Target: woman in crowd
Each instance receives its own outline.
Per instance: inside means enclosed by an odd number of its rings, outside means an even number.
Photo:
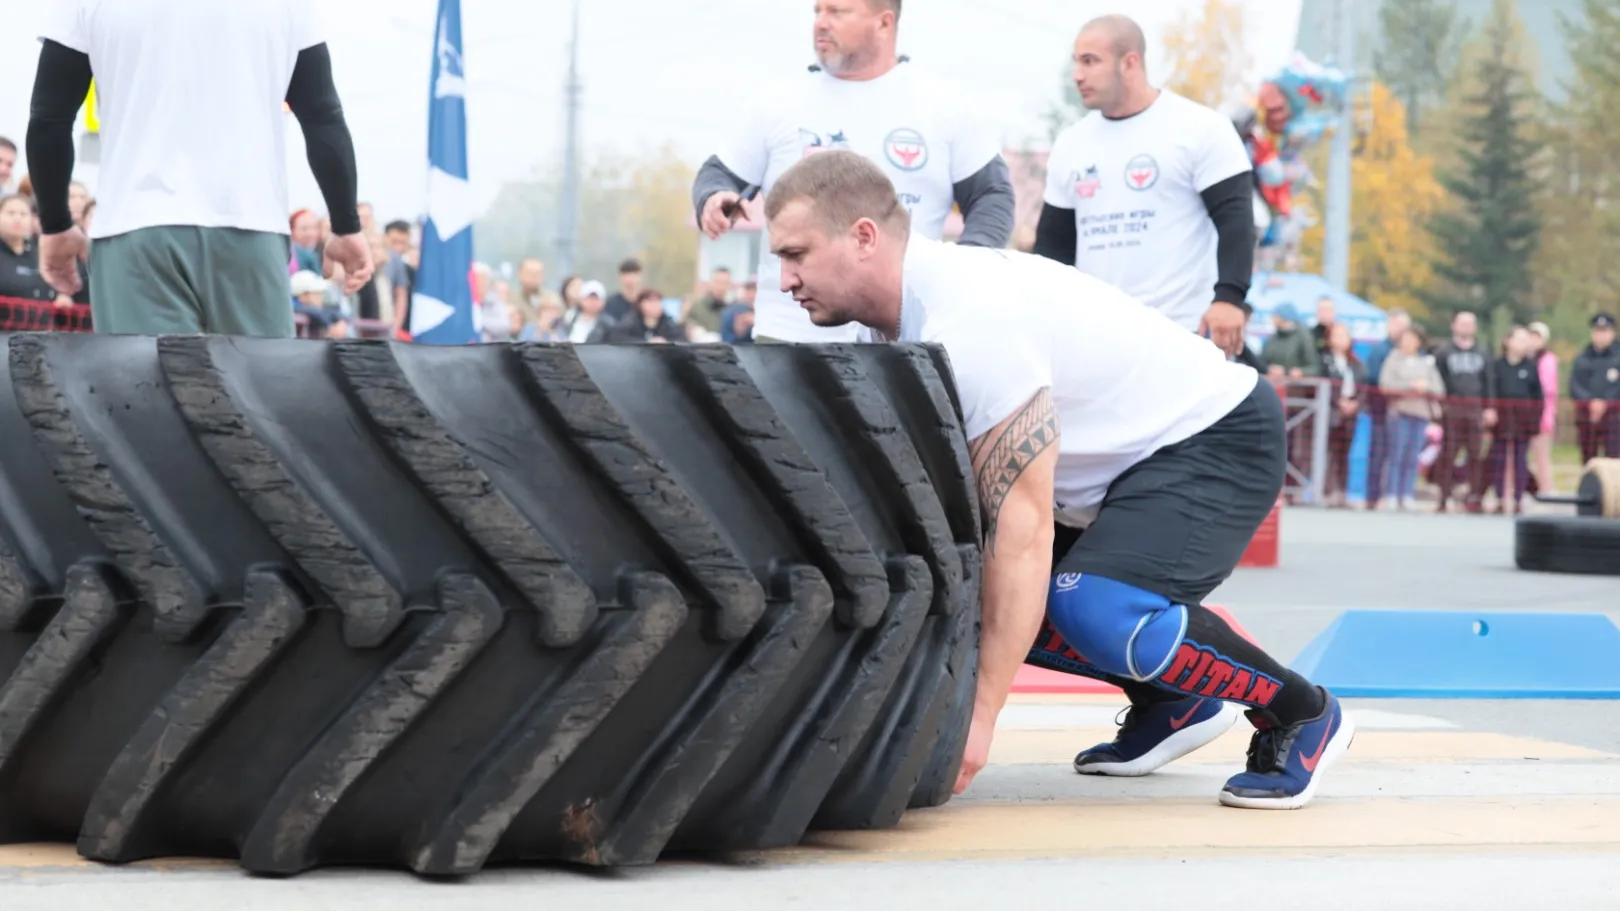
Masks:
[[[1330,382],[1331,404],[1329,410],[1330,421],[1327,444],[1329,465],[1325,490],[1328,506],[1336,508],[1344,508],[1349,472],[1349,455],[1357,425],[1363,390],[1367,381],[1364,365],[1352,350],[1352,340],[1348,329],[1344,323],[1333,323],[1328,331],[1326,351],[1323,356],[1323,374]]]
[[[1533,356],[1534,346],[1531,333],[1524,326],[1514,326],[1502,344],[1501,355],[1491,367],[1495,372],[1498,422],[1493,429],[1489,462],[1492,472],[1492,482],[1497,496],[1496,513],[1504,513],[1509,496],[1505,486],[1507,466],[1510,459],[1513,465],[1512,512],[1522,512],[1522,501],[1530,476],[1528,461],[1529,440],[1540,431],[1545,403],[1538,368]]]
[[[1429,426],[1439,416],[1436,397],[1443,392],[1443,385],[1433,357],[1428,351],[1428,335],[1420,326],[1414,325],[1400,337],[1397,349],[1387,356],[1380,372],[1379,384],[1387,400],[1387,417],[1391,450],[1388,463],[1389,483],[1386,489],[1393,492],[1401,509],[1407,509],[1417,475],[1419,458],[1423,451]],[[1378,505],[1368,503],[1370,509]]]
[[[1528,493],[1551,493],[1555,490],[1551,456],[1551,445],[1555,431],[1559,400],[1559,362],[1556,354],[1550,350],[1550,329],[1545,323],[1537,321],[1528,325],[1534,350],[1532,355],[1542,389],[1544,403],[1537,432],[1530,442],[1530,461],[1532,472]]]
[[[289,272],[308,271],[319,275],[323,273],[322,257],[319,251],[320,239],[320,227],[318,217],[309,209],[300,209],[292,214],[289,219],[291,247],[291,259],[289,265]]]
[[[40,276],[38,254],[33,227],[34,217],[33,207],[29,198],[19,194],[0,198],[0,298],[6,297],[45,302],[54,302],[59,306],[70,306],[73,298],[58,293]]]
[[[522,341],[552,342],[565,340],[560,330],[564,311],[561,297],[555,292],[547,290],[540,293],[535,306],[535,319],[522,327],[517,337]],[[514,307],[514,312],[522,312]]]
[[[641,291],[635,302],[635,310],[608,331],[606,341],[610,343],[672,343],[684,341],[686,336],[678,323],[669,316],[664,306],[663,295],[655,289],[648,288]]]
[[[558,291],[565,314],[578,308],[582,298],[584,279],[577,275],[570,275],[565,277],[559,285]]]

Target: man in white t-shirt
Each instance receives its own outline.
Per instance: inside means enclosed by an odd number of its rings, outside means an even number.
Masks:
[[[291,337],[295,331],[288,287],[289,231],[285,154],[284,102],[303,127],[310,166],[327,205],[333,236],[323,245],[328,278],[341,266],[348,294],[366,284],[373,270],[370,244],[360,230],[353,145],[332,79],[331,62],[313,0],[54,0],[44,29],[26,144],[41,220],[40,271],[60,292],[79,291],[76,262],[88,240],[72,221],[66,201],[74,163],[73,126],[94,75],[102,142],[90,283],[93,325],[99,332],[141,334],[222,334]]]
[[[782,172],[806,156],[830,149],[851,149],[883,167],[895,185],[919,232],[938,239],[954,205],[962,211],[964,226],[958,244],[1003,247],[1013,231],[1015,208],[1010,173],[1001,153],[998,132],[965,102],[960,91],[933,78],[895,52],[901,0],[819,0],[816,9],[814,47],[820,63],[805,74],[769,90],[729,143],[705,162],[695,180],[693,196],[700,227],[712,239],[729,230],[732,220],[725,212],[751,184],[767,191]],[[855,327],[816,327],[778,286],[779,263],[762,244],[754,327],[756,341],[831,342],[852,340]]]
[[[765,201],[772,247],[782,260],[781,284],[819,325],[860,324],[867,339],[938,343],[950,358],[985,523],[980,663],[974,713],[958,792],[986,762],[994,726],[1020,664],[1060,635],[1071,672],[1128,681],[1166,698],[1133,698],[1129,716],[1116,739],[1077,756],[1078,772],[1142,776],[1214,739],[1231,726],[1241,705],[1256,728],[1246,770],[1227,781],[1220,802],[1244,808],[1295,808],[1311,799],[1322,771],[1348,747],[1354,727],[1337,700],[1246,640],[1200,602],[1231,573],[1283,484],[1286,450],[1282,402],[1257,373],[1118,289],[1071,268],[1031,254],[946,245],[914,233],[884,172],[857,153],[835,152],[808,158],[781,175]]]
[[[1190,331],[1206,334],[1229,355],[1242,354],[1255,243],[1252,165],[1230,118],[1173,92],[1152,87],[1146,78],[1144,37],[1139,26],[1126,16],[1109,14],[1084,25],[1074,44],[1075,83],[1089,114],[1057,136],[1047,162],[1047,182],[1034,251],[1109,282],[1164,313]]]

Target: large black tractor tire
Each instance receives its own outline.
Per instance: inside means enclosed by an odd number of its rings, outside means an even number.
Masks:
[[[248,871],[287,875],[328,863],[398,866],[433,875],[466,874],[500,861],[559,861],[601,866],[648,864],[671,850],[708,852],[796,845],[808,830],[892,826],[906,809],[948,800],[967,733],[978,641],[979,519],[959,409],[943,352],[928,346],[415,346],[384,342],[20,334],[5,339],[10,368],[0,372],[0,841],[75,840],[84,857],[111,862],[180,855],[234,858]]]

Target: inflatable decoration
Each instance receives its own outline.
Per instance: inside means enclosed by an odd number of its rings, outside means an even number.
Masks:
[[[1303,232],[1311,223],[1308,214],[1295,206],[1295,192],[1315,180],[1302,155],[1338,121],[1347,101],[1348,79],[1340,70],[1316,64],[1297,51],[1283,69],[1261,85],[1254,102],[1235,111],[1232,119],[1248,150],[1256,177],[1255,208],[1259,244],[1255,269],[1268,271],[1293,268],[1292,260]]]

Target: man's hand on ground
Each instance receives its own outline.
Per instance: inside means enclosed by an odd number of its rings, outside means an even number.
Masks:
[[[960,794],[964,792],[976,776],[987,764],[995,726],[995,716],[984,718],[982,712],[975,711],[972,721],[959,776],[953,788],[953,793]]]
[[[79,292],[82,286],[77,267],[78,261],[88,250],[88,242],[83,230],[76,226],[63,232],[40,236],[38,249],[40,274],[54,290],[70,296]]]
[[[370,244],[363,234],[336,235],[329,239],[324,247],[324,276],[333,279],[336,265],[342,267],[345,295],[355,293],[371,279],[374,268]]]
[[[1211,305],[1202,318],[1199,328],[1199,334],[1208,336],[1214,344],[1229,356],[1237,356],[1244,348],[1244,328],[1248,319],[1242,308],[1237,305],[1217,300]]]
[[[732,223],[731,218],[724,214],[723,209],[727,204],[739,202],[741,197],[738,193],[729,191],[720,191],[713,194],[705,201],[700,226],[704,234],[711,239],[715,239],[730,230]]]

